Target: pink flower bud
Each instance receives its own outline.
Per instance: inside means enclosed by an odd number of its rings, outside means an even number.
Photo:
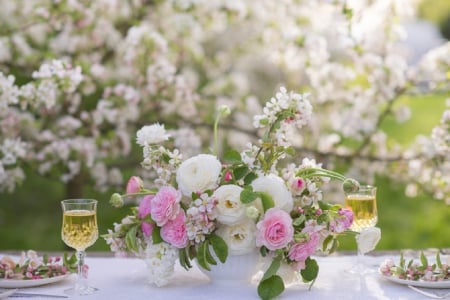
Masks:
[[[228,182],[232,180],[232,175],[230,171],[228,169],[225,174],[224,179],[227,183]]]
[[[126,187],[126,193],[129,194],[137,193],[142,189],[143,185],[142,179],[140,177],[136,176],[132,176],[129,180]]]

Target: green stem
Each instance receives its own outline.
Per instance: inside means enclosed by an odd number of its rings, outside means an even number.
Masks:
[[[220,113],[219,113],[215,121],[214,126],[214,143],[213,154],[217,156],[218,152],[218,126],[220,118]]]
[[[127,197],[138,196],[152,194],[156,194],[156,191],[154,190],[143,189],[139,192],[135,193],[131,193],[120,195],[123,197]]]
[[[309,168],[301,170],[295,175],[306,179],[307,178],[318,176],[322,177],[326,177],[342,181],[346,180],[347,178],[341,174],[330,170],[318,168]]]

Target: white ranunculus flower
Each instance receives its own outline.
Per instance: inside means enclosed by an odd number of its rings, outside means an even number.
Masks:
[[[236,185],[223,185],[216,190],[213,194],[212,197],[216,198],[218,202],[216,208],[218,214],[217,219],[221,224],[231,225],[239,223],[243,221],[246,215],[246,205],[240,201],[240,194],[243,189]]]
[[[213,189],[217,186],[218,180],[221,170],[221,163],[215,156],[206,154],[201,154],[190,158],[183,162],[179,167],[176,173],[176,180],[181,191],[184,195],[189,196],[193,193],[202,192],[209,189]]]
[[[281,209],[289,213],[293,208],[293,200],[292,196],[284,182],[279,176],[272,174],[268,175],[259,177],[251,183],[254,191],[264,192],[271,196],[273,200],[276,207]],[[261,208],[261,204],[257,204],[260,208]],[[259,202],[261,200],[256,200]]]
[[[358,251],[363,254],[364,254],[373,250],[374,250],[379,241],[381,237],[381,232],[380,228],[376,227],[371,227],[373,228],[366,228],[361,231],[356,237],[356,239],[358,247]]]
[[[256,235],[255,237],[256,227],[252,220],[247,220],[243,222],[233,225],[224,225],[220,226],[216,232],[219,236],[223,238],[226,243],[228,247],[229,255],[241,255],[249,253],[255,250],[256,246]]]

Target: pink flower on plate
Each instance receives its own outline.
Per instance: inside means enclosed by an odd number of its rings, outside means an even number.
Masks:
[[[263,219],[257,223],[256,244],[258,247],[263,246],[270,250],[275,250],[280,249],[286,246],[293,239],[294,229],[292,224],[292,220],[289,214],[281,209],[275,208],[270,208],[265,214]]]
[[[151,202],[151,214],[152,218],[158,226],[164,226],[169,220],[173,220],[177,216],[180,209],[180,205],[179,203],[181,199],[181,193],[171,186],[162,187],[159,191],[154,197]]]
[[[147,238],[151,236],[154,228],[154,224],[152,223],[146,222],[142,222],[141,227],[143,233],[146,238],[147,236]]]
[[[299,262],[298,266],[300,269],[304,268],[304,263],[309,256],[313,254],[316,250],[320,242],[320,234],[317,232],[312,232],[309,236],[309,240],[308,240],[304,242],[294,244],[290,249],[288,255],[290,259]]]
[[[161,229],[161,235],[162,239],[173,246],[177,248],[182,248],[186,247],[188,243],[188,239],[185,220],[185,215],[184,210],[180,210],[180,211],[174,220],[169,220]]]
[[[126,189],[126,193],[129,194],[137,193],[142,189],[143,185],[142,179],[140,177],[136,176],[131,176],[127,183]]]
[[[353,221],[354,216],[352,211],[348,209],[342,208],[340,208],[338,212],[339,216],[330,221],[330,230],[333,232],[337,233],[341,233],[343,232],[351,226]]]
[[[146,195],[141,201],[138,208],[138,217],[142,219],[143,218],[144,218],[151,213],[151,205],[152,199],[156,196],[152,195]]]

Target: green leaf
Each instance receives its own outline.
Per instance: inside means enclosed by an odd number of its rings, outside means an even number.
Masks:
[[[303,224],[306,220],[306,216],[304,215],[300,215],[300,216],[294,219],[293,222],[293,226],[299,226]]]
[[[422,251],[420,257],[420,258],[422,265],[424,268],[428,267],[428,261],[426,257]]]
[[[249,171],[248,167],[244,166],[236,168],[233,170],[234,178],[237,180],[239,180],[243,178]]]
[[[163,242],[163,240],[160,233],[160,227],[156,226],[154,226],[152,233],[152,240],[153,244],[158,244],[162,242]]]
[[[440,256],[440,254],[441,253],[437,252],[436,257],[436,263],[438,268],[441,269],[442,269],[442,264]]]
[[[321,210],[326,211],[324,210],[328,210],[330,209],[332,205],[323,201],[318,201],[319,207]]]
[[[269,209],[275,206],[275,204],[272,198],[268,193],[262,192],[257,192],[257,194],[261,200],[263,207],[265,213],[268,209]]]
[[[209,243],[206,243],[205,250],[205,254],[206,260],[208,264],[217,265],[217,263],[213,256],[211,254],[210,250]]]
[[[215,234],[211,234],[209,237],[210,242],[217,257],[219,258],[220,262],[225,263],[226,260],[228,256],[228,247],[225,241],[219,236]]]
[[[185,248],[181,249],[179,249],[179,256],[180,264],[184,269],[188,270],[193,267],[192,266],[190,262],[190,260],[187,253]]]
[[[312,259],[309,257],[308,257],[305,262],[305,269],[301,270],[301,274],[304,281],[307,282],[315,280],[317,278],[319,270],[319,267],[316,260]]]
[[[250,186],[246,186],[242,191],[240,195],[240,201],[245,204],[248,204],[254,201],[258,198],[258,194],[254,192]]]
[[[197,260],[199,264],[202,268],[207,270],[209,271],[211,270],[208,263],[207,264],[206,253],[206,248],[207,246],[205,242],[200,243],[198,248],[197,255]]]
[[[138,226],[132,226],[126,234],[125,239],[125,243],[128,249],[138,252],[138,248],[137,237],[136,237]]]
[[[295,155],[295,149],[292,147],[287,147],[286,146],[285,151],[288,155],[293,156]]]
[[[232,164],[241,163],[242,161],[241,156],[239,152],[235,150],[231,150],[229,151],[228,151],[224,154],[223,161],[228,164]]]
[[[403,270],[405,266],[405,260],[403,254],[404,253],[401,253],[399,263],[399,265]]]
[[[271,264],[264,274],[261,280],[263,280],[262,281],[271,277],[276,274],[281,264],[281,258],[278,256],[273,259]]]
[[[251,172],[249,173],[248,173],[244,179],[244,184],[247,185],[248,185],[254,180],[258,177],[255,173]]]
[[[323,244],[322,251],[325,252],[327,251],[329,244],[329,243],[333,241],[333,237],[332,235],[329,235],[324,239]]]
[[[268,300],[273,299],[282,294],[285,288],[283,281],[280,276],[276,275],[271,276],[271,277],[261,281],[258,286],[258,293],[259,297],[263,300]]]

